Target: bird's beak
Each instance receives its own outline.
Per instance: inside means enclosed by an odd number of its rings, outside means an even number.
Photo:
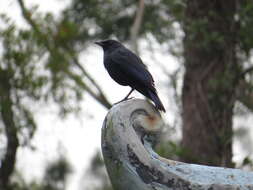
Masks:
[[[93,42],[96,44],[100,46],[104,45],[103,44],[100,40],[100,43],[98,40],[97,42]]]

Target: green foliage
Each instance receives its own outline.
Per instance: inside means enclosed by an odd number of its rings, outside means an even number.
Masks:
[[[28,98],[32,101],[37,101],[41,99],[42,95],[42,87],[45,83],[46,77],[38,73],[37,66],[30,63],[38,61],[40,52],[33,43],[34,35],[32,31],[21,29],[17,29],[16,26],[7,19],[7,17],[2,15],[0,19],[5,22],[7,27],[0,30],[0,41],[3,48],[2,53],[0,57],[0,71],[2,79],[2,83],[9,83],[11,86],[12,99],[14,106],[13,110],[15,114],[13,119],[21,132],[25,127],[28,132],[28,137],[26,138],[31,138],[33,134],[36,127],[35,122],[29,108],[25,102]]]
[[[17,28],[13,22],[5,15],[1,15],[0,19],[4,24],[6,26],[0,29],[0,40],[2,48],[2,52],[0,58],[0,69],[1,77],[5,76],[5,80],[9,82],[11,86],[11,96],[13,103],[13,110],[15,114],[13,120],[15,120],[17,127],[21,133],[24,141],[22,144],[29,141],[29,140],[33,135],[36,128],[36,123],[33,118],[32,109],[29,105],[33,102],[50,103],[53,101],[57,103],[59,108],[59,113],[63,116],[70,112],[77,111],[79,110],[78,102],[82,99],[83,90],[80,86],[82,79],[81,74],[73,72],[74,68],[70,63],[69,57],[66,56],[66,50],[64,49],[68,43],[68,39],[72,39],[74,28],[65,22],[61,24],[59,37],[54,37],[56,32],[55,31],[56,24],[52,16],[48,15],[36,19],[42,28],[40,32],[33,29],[23,29]],[[71,27],[71,32],[63,34],[64,26],[67,31],[67,27]],[[47,37],[41,32],[45,30],[49,35]],[[42,27],[46,25],[46,29]]]
[[[239,34],[239,38],[240,40],[238,41],[240,46],[244,52],[248,55],[249,55],[251,48],[252,50],[253,44],[253,40],[251,36],[252,36],[253,31],[252,27],[253,23],[253,2],[251,1],[242,1],[240,9],[237,16],[238,18],[238,22],[240,27]]]
[[[79,42],[85,42],[85,38],[89,40],[110,38],[115,37],[121,41],[126,41],[130,39],[130,29],[134,21],[136,12],[138,8],[138,3],[132,0],[120,1],[113,1],[109,0],[105,1],[95,0],[74,0],[68,9],[64,13],[66,21],[67,19],[78,25],[80,31],[78,37]],[[184,4],[181,0],[177,0],[169,1],[165,0],[161,1],[150,1],[145,1],[145,9],[139,37],[145,37],[146,34],[153,34],[158,41],[162,43],[174,37],[174,28],[169,26],[175,21],[179,21],[182,19]],[[170,13],[176,13],[174,15]]]
[[[180,160],[180,158],[184,157],[188,157],[197,162],[198,158],[190,153],[189,151],[181,146],[179,142],[167,141],[168,142],[163,142],[159,144],[156,148],[156,151],[159,155],[168,159],[176,160]]]
[[[71,46],[71,41],[76,31],[74,27],[67,22],[57,22],[51,14],[37,14],[36,9],[32,9],[29,13],[22,5],[21,7],[24,15],[31,27],[21,28],[17,27],[13,21],[6,15],[0,15],[1,26],[0,31],[0,44],[1,48],[0,63],[0,90],[1,88],[0,99],[1,131],[0,135],[2,139],[6,139],[5,143],[2,147],[5,154],[1,155],[1,159],[0,176],[0,188],[8,188],[10,176],[13,171],[15,163],[16,151],[19,145],[28,145],[34,134],[37,125],[34,119],[34,113],[36,105],[56,103],[61,117],[71,112],[77,112],[80,108],[79,103],[83,96],[84,89],[86,89],[86,85],[83,81],[83,77],[80,71],[80,65],[74,64],[73,63],[78,53]],[[71,30],[67,30],[70,26]]]
[[[63,190],[65,189],[68,176],[70,175],[72,171],[71,167],[69,163],[65,157],[61,156],[59,159],[49,164],[47,168],[46,169],[44,178],[43,183],[45,183],[44,185],[44,189],[51,190]]]
[[[241,168],[242,167],[249,166],[247,167],[251,168],[252,171],[253,165],[253,160],[251,158],[247,157],[246,156],[243,160]]]
[[[12,119],[16,124],[21,145],[27,145],[34,134],[36,127],[36,122],[33,117],[33,104],[39,103],[44,104],[56,103],[60,116],[66,116],[66,114],[80,110],[79,102],[81,101],[85,92],[94,94],[86,83],[92,84],[92,87],[96,87],[96,83],[91,82],[94,80],[85,72],[85,62],[83,65],[78,62],[79,53],[83,50],[92,42],[96,39],[116,38],[122,41],[128,41],[130,38],[130,28],[132,27],[138,7],[137,1],[131,0],[120,1],[118,0],[73,0],[70,5],[61,15],[60,19],[56,19],[51,13],[43,14],[39,13],[36,7],[30,10],[22,9],[23,15],[29,26],[28,28],[18,28],[12,20],[5,15],[0,15],[0,22],[5,23],[0,28],[0,45],[1,49],[0,60],[0,81],[8,81],[11,85],[11,99],[13,107],[14,115]],[[186,20],[184,16],[185,4],[185,0],[159,0],[157,1],[149,0],[145,2],[145,9],[140,32],[138,38],[145,38],[150,34],[160,43],[167,43],[173,40],[178,33],[172,25],[175,23],[183,24]],[[237,40],[242,53],[250,54],[253,46],[252,30],[253,18],[253,3],[250,1],[242,1],[238,14],[234,16],[239,26],[239,36]],[[210,49],[210,44],[222,44],[224,40],[224,35],[216,32],[209,32],[207,26],[208,22],[204,17],[200,20],[192,24],[190,29],[191,33],[187,38],[194,38],[200,35],[204,36],[202,41],[197,44],[206,49],[212,50],[213,46]],[[175,156],[179,157],[186,152],[179,147],[176,143],[171,142],[161,146],[159,151],[162,155]],[[57,181],[65,180],[66,177],[59,174],[68,173],[68,168],[63,162],[54,169],[47,169],[53,175],[44,179],[50,184],[50,179]],[[93,161],[91,171],[95,176],[99,176],[107,187],[105,175],[101,172],[102,164],[101,158],[97,156]],[[223,89],[218,89],[216,94],[209,94],[210,98],[218,100]],[[29,185],[32,189],[41,190],[38,184],[34,183]],[[209,82],[214,86],[218,86],[221,80],[217,79]],[[5,125],[0,124],[0,134],[5,138],[4,129]],[[98,93],[97,99],[104,100],[102,92],[97,89]],[[55,172],[59,166],[63,170],[59,173]],[[230,76],[230,73],[226,73],[225,79]],[[227,85],[224,81],[223,86]],[[0,92],[0,96],[4,93]]]

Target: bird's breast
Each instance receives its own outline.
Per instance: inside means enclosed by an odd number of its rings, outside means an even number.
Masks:
[[[123,72],[118,68],[118,65],[113,62],[112,62],[109,60],[104,60],[104,65],[110,76],[114,81],[121,85],[127,86],[128,84],[129,86],[128,82],[129,78],[128,80]]]

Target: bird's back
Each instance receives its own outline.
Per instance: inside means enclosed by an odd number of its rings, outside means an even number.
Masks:
[[[147,69],[139,57],[123,46],[117,48],[112,51],[105,53],[104,58],[104,63],[105,67],[112,78],[117,82],[122,85],[128,85],[132,87],[133,87],[139,83],[141,83],[138,85],[143,85],[147,87],[148,87],[152,86],[154,81],[153,80],[152,76]]]

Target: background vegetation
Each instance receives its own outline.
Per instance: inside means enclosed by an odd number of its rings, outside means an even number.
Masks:
[[[67,180],[72,171],[71,166],[64,156],[60,155],[59,159],[49,164],[47,168],[42,182],[26,182],[22,176],[22,171],[16,171],[15,167],[18,148],[28,146],[37,129],[37,122],[34,118],[33,104],[56,104],[59,112],[59,117],[63,118],[70,113],[81,111],[80,103],[83,99],[84,95],[88,94],[108,110],[112,105],[102,88],[103,83],[98,83],[95,76],[88,72],[86,63],[82,62],[81,55],[86,52],[91,42],[99,39],[114,38],[129,45],[136,53],[141,52],[141,42],[147,43],[150,48],[148,53],[152,54],[156,44],[166,48],[166,54],[173,56],[177,59],[180,66],[175,72],[169,72],[166,65],[160,64],[160,59],[153,59],[155,67],[161,67],[167,77],[167,89],[173,91],[173,97],[166,97],[178,105],[178,111],[175,115],[175,123],[170,127],[181,131],[182,137],[179,141],[172,141],[165,136],[162,144],[158,147],[158,151],[164,156],[188,162],[228,167],[234,167],[232,145],[237,134],[243,134],[239,138],[244,138],[245,133],[241,133],[233,129],[233,119],[239,115],[250,114],[253,108],[252,89],[252,54],[253,40],[252,36],[253,10],[253,2],[244,0],[216,1],[202,0],[127,0],[123,1],[97,0],[73,0],[61,13],[57,18],[50,13],[41,13],[36,8],[28,9],[24,0],[16,0],[24,19],[29,27],[20,28],[7,14],[1,14],[0,19],[0,123],[1,152],[0,179],[0,189],[9,190],[61,190],[66,189]],[[112,189],[106,177],[102,160],[98,153],[94,158],[87,174],[99,184],[90,185],[89,189]],[[246,165],[252,167],[251,157],[245,157],[238,166]]]

